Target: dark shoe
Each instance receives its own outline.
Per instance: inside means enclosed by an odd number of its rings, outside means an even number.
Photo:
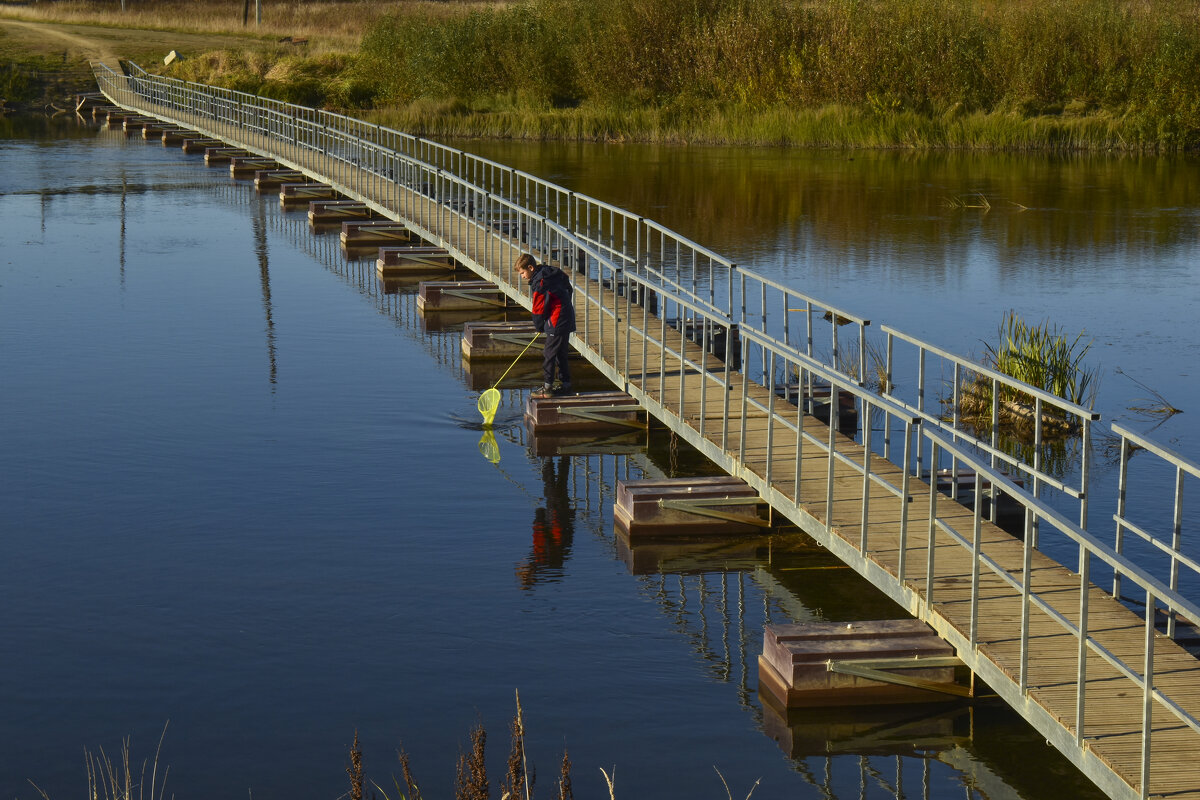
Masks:
[[[554,387],[553,392],[554,396],[569,396],[574,395],[571,384],[566,382],[565,384],[561,384]]]
[[[541,388],[532,392],[531,397],[535,399],[544,399],[553,397],[556,394],[553,388],[549,385],[544,385]]]

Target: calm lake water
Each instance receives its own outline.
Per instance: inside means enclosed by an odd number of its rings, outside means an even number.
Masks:
[[[618,477],[703,472],[707,467],[660,434],[626,455],[538,458],[520,424],[521,391],[510,391],[499,416],[501,464],[481,459],[475,397],[493,376],[461,364],[458,328],[418,314],[413,293],[381,290],[370,262],[345,260],[332,236],[311,234],[304,219],[190,155],[68,122],[0,119],[0,603],[5,656],[0,661],[0,796],[68,798],[84,792],[84,748],[114,754],[129,735],[135,761],[150,757],[168,719],[162,753],[176,797],[336,798],[346,791],[347,750],[357,730],[368,776],[389,788],[403,746],[427,797],[452,797],[455,761],[476,721],[489,729],[492,777],[501,774],[516,690],[520,691],[539,797],[551,797],[564,746],[574,763],[576,797],[608,797],[599,768],[616,772],[616,797],[727,797],[754,791],[754,798],[1005,797],[1044,800],[1094,796],[1093,789],[1006,708],[904,710],[899,718],[777,713],[757,697],[756,662],[764,622],[895,617],[899,611],[816,548],[782,535],[760,543],[625,551],[614,536],[611,507]],[[1190,161],[818,153],[469,143],[470,148],[651,217],[804,291],[965,353],[993,335],[1005,308],[1088,332],[1106,371],[1120,367],[1185,409],[1155,433],[1187,453],[1200,452],[1194,417],[1200,169]],[[1143,392],[1120,376],[1106,375],[1097,406],[1111,419]],[[977,191],[992,203],[988,214],[942,204]]]

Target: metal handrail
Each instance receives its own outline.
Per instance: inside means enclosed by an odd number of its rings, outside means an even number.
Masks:
[[[762,276],[736,268],[728,259],[650,220],[600,200],[558,186],[544,179],[433,141],[338,114],[240,92],[151,75],[132,63],[129,76],[118,76],[102,64],[95,66],[98,80],[107,77],[130,84],[135,92],[171,109],[191,110],[190,100],[203,92],[222,117],[258,134],[296,131],[302,126],[321,130],[327,142],[354,140],[378,145],[438,169],[465,177],[488,192],[535,211],[570,230],[614,261],[638,272],[648,270],[675,277],[676,291],[698,301],[707,299],[717,310],[732,314],[740,326],[758,325],[765,333],[768,315],[787,316],[782,310],[797,301],[808,306],[810,323],[813,310],[828,315],[832,348],[827,364],[837,366],[839,321],[854,320],[860,327],[867,323],[849,312],[820,302]],[[860,329],[859,378],[862,382],[865,347]],[[781,293],[782,299],[768,310],[766,298],[769,292]],[[806,325],[809,354],[813,356],[811,327]],[[718,300],[717,283],[724,281],[725,294]],[[349,174],[345,169],[332,177],[339,182]],[[595,227],[604,230],[600,236],[587,236]],[[233,108],[251,111],[237,115]]]
[[[944,430],[957,441],[968,441],[979,451],[988,454],[990,467],[997,469],[1003,464],[1012,472],[1025,475],[1032,479],[1032,494],[1040,498],[1043,487],[1050,487],[1077,501],[1079,526],[1086,529],[1091,468],[1093,426],[1101,417],[1092,409],[1070,401],[907,334],[885,324],[879,327],[886,339],[884,394],[920,414],[925,423]],[[1041,452],[1044,439],[1047,406],[1062,415],[1076,417],[1079,421],[1082,442],[1078,483],[1073,486],[1042,469]],[[1002,390],[1034,399],[1032,413],[1034,429],[1032,463],[1012,456],[1001,449],[999,439]],[[989,438],[985,439],[964,430],[960,404],[962,387],[971,376],[990,382]],[[895,361],[894,344],[897,340],[916,347],[917,374],[915,391],[917,399],[915,405],[893,395]],[[930,411],[925,405],[930,385],[927,376],[930,371],[929,355],[949,365],[952,371],[951,385],[952,395],[948,402],[952,410],[950,416]],[[1036,526],[1033,532],[1033,545],[1039,546]]]
[[[934,458],[940,448],[951,452],[976,471],[977,497],[981,479],[987,479],[1024,507],[1026,520],[1024,569],[1018,579],[984,554],[980,537],[980,503],[975,504],[973,535],[970,541],[937,517],[937,491],[931,492],[930,526],[950,536],[956,544],[969,550],[972,557],[972,597],[969,645],[976,647],[981,567],[986,567],[1022,595],[1020,639],[1021,659],[1017,685],[1022,697],[1028,692],[1030,625],[1030,608],[1037,607],[1079,642],[1076,657],[1076,718],[1074,722],[1076,743],[1082,747],[1087,736],[1085,711],[1087,687],[1087,655],[1090,650],[1140,688],[1144,694],[1141,724],[1141,791],[1144,798],[1149,785],[1152,742],[1152,705],[1162,706],[1194,732],[1200,734],[1200,721],[1155,685],[1154,660],[1157,607],[1159,600],[1168,607],[1200,620],[1200,606],[1181,595],[1174,586],[1167,586],[1116,550],[1109,547],[1036,498],[1023,491],[971,451],[933,429],[923,428],[921,434],[929,442]],[[1145,592],[1144,635],[1140,666],[1131,664],[1102,645],[1088,628],[1090,567],[1093,556],[1136,584]],[[1041,520],[1075,544],[1079,552],[1079,624],[1074,624],[1039,596],[1032,584],[1031,544],[1027,538],[1035,519]],[[934,605],[935,547],[932,535],[928,543],[927,570],[924,603],[927,609]]]
[[[1200,464],[1184,457],[1115,422],[1111,428],[1120,438],[1120,447],[1117,509],[1113,516],[1116,527],[1114,550],[1120,554],[1125,550],[1124,532],[1130,531],[1159,551],[1167,555],[1169,562],[1169,587],[1173,592],[1179,589],[1181,567],[1188,568],[1194,579],[1200,575],[1200,561],[1183,553],[1183,492],[1185,475],[1200,479]],[[1173,468],[1175,473],[1170,541],[1166,541],[1151,531],[1131,520],[1127,515],[1126,500],[1130,460],[1136,448],[1157,457],[1157,464]],[[1178,612],[1182,609],[1168,603],[1167,634],[1175,638]],[[1129,575],[1124,570],[1114,569],[1113,597],[1120,597],[1123,577]],[[1200,615],[1189,614],[1192,624],[1200,624]]]
[[[804,377],[803,393],[810,395],[814,378],[848,391],[844,373],[863,385],[865,329],[869,321],[824,304],[779,283],[755,274],[654,222],[485,159],[417,137],[336,114],[238,92],[149,75],[135,65],[127,77],[98,64],[95,71],[102,86],[180,113],[236,124],[243,145],[299,163],[304,152],[317,152],[333,162],[331,179],[374,203],[378,209],[412,218],[414,195],[399,192],[402,186],[441,202],[449,214],[462,212],[477,225],[476,237],[485,235],[488,223],[505,230],[524,229],[521,245],[613,287],[632,304],[647,308],[651,299],[663,302],[655,317],[669,320],[684,339],[689,328],[700,330],[706,340],[722,336],[729,356],[736,336],[742,349],[739,374],[776,392],[782,382],[787,395],[791,376]],[[923,425],[942,427],[988,456],[993,469],[1001,463],[1033,477],[1034,496],[1045,485],[1080,499],[1080,526],[1085,528],[1091,426],[1098,414],[883,325],[888,342],[887,376],[879,396],[921,419]],[[953,364],[957,380],[964,370],[1036,398],[1038,433],[1043,403],[1078,416],[1083,422],[1082,468],[1079,485],[1068,485],[1038,468],[1036,447],[1033,465],[1007,455],[997,447],[995,425],[989,441],[975,437],[924,407],[927,354]],[[697,284],[649,257],[672,249],[721,268],[727,275],[725,299],[697,291]],[[893,340],[905,341],[919,349],[917,404],[894,393]],[[860,354],[857,370],[838,363],[838,328],[849,321],[857,326]],[[812,317],[823,310],[830,319],[832,359],[818,359],[814,344]],[[802,335],[794,336],[789,315],[799,310],[807,317]],[[495,277],[515,286],[510,269]],[[593,224],[599,215],[607,215],[615,224]],[[890,433],[885,433],[885,456],[891,445]],[[616,319],[616,311],[596,310]],[[529,197],[537,207],[526,207]]]

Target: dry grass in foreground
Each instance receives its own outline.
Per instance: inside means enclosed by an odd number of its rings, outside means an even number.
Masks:
[[[522,707],[518,691],[516,697],[516,712],[510,726],[511,744],[504,774],[499,782],[498,793],[500,800],[533,800],[536,772],[527,762],[525,751],[525,733]],[[486,730],[478,722],[471,732],[471,749],[469,753],[460,753],[455,784],[454,800],[488,800],[492,795],[486,768]],[[413,775],[408,755],[402,748],[398,753],[403,778],[392,778],[394,796],[377,783],[371,782],[384,800],[423,800],[422,792]],[[365,781],[357,731],[349,754],[350,762],[346,769],[351,785],[347,797],[351,800],[363,800]],[[552,790],[553,800],[574,800],[572,781],[572,765],[568,753],[564,748],[557,783]],[[600,768],[610,800],[616,799],[615,779],[616,771],[615,766],[610,771]],[[733,793],[721,772],[714,767],[729,800],[733,800]],[[744,798],[749,800],[759,783],[757,779]]]
[[[85,758],[88,780],[87,797],[91,800],[164,800],[166,781],[169,768],[163,768],[160,782],[159,773],[159,757],[169,721],[163,728],[153,762],[143,761],[139,770],[135,771],[130,752],[130,739],[124,738],[119,756],[115,763],[101,747],[98,755],[85,750]],[[44,800],[50,800],[49,795],[36,784],[30,781]]]
[[[165,800],[168,768],[160,765],[160,756],[169,721],[164,726],[153,760],[144,760],[138,769],[131,756],[129,738],[123,740],[120,753],[115,761],[100,748],[99,755],[84,751],[88,781],[87,794],[88,800]],[[425,800],[413,773],[408,754],[401,748],[397,753],[402,777],[391,776],[392,790],[387,790],[374,780],[368,781],[374,789],[368,790],[358,733],[356,730],[345,770],[350,782],[350,790],[336,799],[363,800],[368,796],[373,800]],[[536,772],[528,763],[525,750],[525,731],[522,706],[518,690],[515,694],[516,711],[510,726],[511,746],[498,787],[499,800],[533,800]],[[471,748],[469,753],[459,753],[453,800],[488,800],[492,795],[486,767],[487,732],[480,722],[470,732]],[[552,795],[555,800],[573,800],[572,765],[568,751],[564,748],[557,782]],[[616,797],[615,781],[616,771],[614,766],[611,771],[600,768],[610,800]],[[713,766],[729,800],[734,800],[732,791],[720,770]],[[51,800],[48,793],[31,780],[31,784],[44,800]],[[750,800],[760,781],[756,780],[744,798]]]

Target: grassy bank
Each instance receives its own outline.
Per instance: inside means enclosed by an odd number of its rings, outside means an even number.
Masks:
[[[324,105],[421,134],[788,145],[797,146],[1166,151],[1200,148],[1200,6],[1149,0],[1136,5],[1118,0],[1019,0],[1009,3],[975,0],[659,0],[521,0],[511,3],[354,0],[265,6],[262,27],[242,27],[243,4],[142,0],[123,15],[110,3],[65,0],[21,7],[20,13],[47,19],[225,33],[254,31],[258,46],[188,51],[184,62],[158,71],[311,105]]]
[[[635,0],[531,0],[414,25],[412,18],[385,17],[371,27],[363,42],[358,68],[373,79],[378,103],[409,128],[462,133],[478,127],[491,134],[889,147],[1073,148],[1168,150],[1200,145],[1200,8],[1152,1],[1135,5],[1114,0],[1056,0],[994,4],[977,0],[824,0],[815,4],[776,0],[665,0],[649,5]]]

